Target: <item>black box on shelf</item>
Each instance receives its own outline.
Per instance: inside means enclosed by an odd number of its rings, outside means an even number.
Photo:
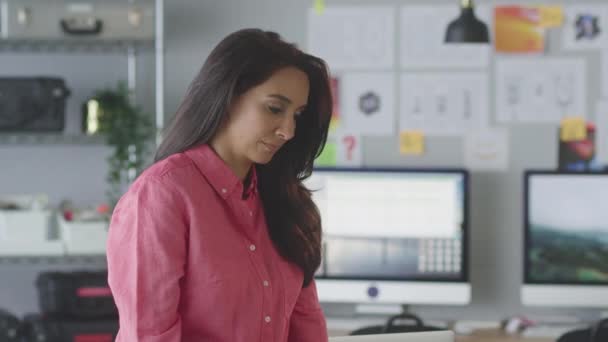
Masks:
[[[8,312],[4,310],[0,309],[0,342],[14,342],[21,341],[21,323],[19,319],[15,316]]]
[[[93,342],[114,342],[119,329],[118,319],[94,319],[84,320],[72,318],[60,318],[48,317],[37,315],[29,315],[24,318],[23,333],[25,342],[38,342],[42,341],[49,342],[76,342],[80,341]]]
[[[66,100],[70,93],[63,79],[51,77],[0,77],[0,132],[62,132],[65,124],[66,108]]]
[[[42,314],[46,316],[88,318],[100,318],[109,317],[113,318],[118,316],[118,312],[113,299],[107,280],[107,271],[101,271],[94,272],[90,271],[76,271],[74,272],[46,272],[39,274],[36,282],[36,286],[38,290],[40,309]]]

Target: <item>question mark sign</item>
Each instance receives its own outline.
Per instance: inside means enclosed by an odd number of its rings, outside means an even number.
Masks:
[[[356,140],[354,136],[350,135],[346,136],[344,136],[342,140],[343,142],[346,146],[346,154],[347,154],[346,158],[349,162],[353,159],[352,154],[352,152],[356,144]]]

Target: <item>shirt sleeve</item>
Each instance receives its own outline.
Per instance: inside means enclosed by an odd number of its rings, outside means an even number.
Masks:
[[[325,318],[318,299],[316,284],[313,280],[309,286],[302,289],[296,303],[290,319],[289,334],[288,342],[328,342],[328,336]]]
[[[183,277],[186,257],[186,221],[182,213],[182,201],[170,184],[157,179],[147,178],[136,181],[131,188],[118,203],[111,220],[107,245],[108,273],[108,281],[119,312],[120,329],[117,341],[166,342],[181,342],[181,320],[178,311],[180,296],[179,280]]]

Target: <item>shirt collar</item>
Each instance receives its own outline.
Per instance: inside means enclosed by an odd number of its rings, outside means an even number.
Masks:
[[[217,154],[208,144],[204,144],[191,148],[184,153],[192,160],[214,189],[221,197],[225,199],[234,194],[240,197],[244,195],[245,198],[257,193],[257,172],[254,164],[251,169],[250,180],[247,190],[243,193],[243,183],[230,168]]]

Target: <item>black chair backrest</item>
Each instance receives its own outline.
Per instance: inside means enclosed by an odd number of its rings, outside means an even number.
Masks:
[[[350,335],[368,335],[375,334],[396,333],[419,332],[433,331],[446,330],[436,327],[430,326],[426,326],[418,316],[411,314],[404,313],[402,314],[390,317],[385,325],[380,325],[361,328],[350,333]],[[407,321],[412,322],[409,324],[395,324],[399,321]]]
[[[590,328],[584,329],[576,330],[568,332],[560,337],[557,342],[604,342],[608,341],[608,319],[604,319],[594,324]]]

